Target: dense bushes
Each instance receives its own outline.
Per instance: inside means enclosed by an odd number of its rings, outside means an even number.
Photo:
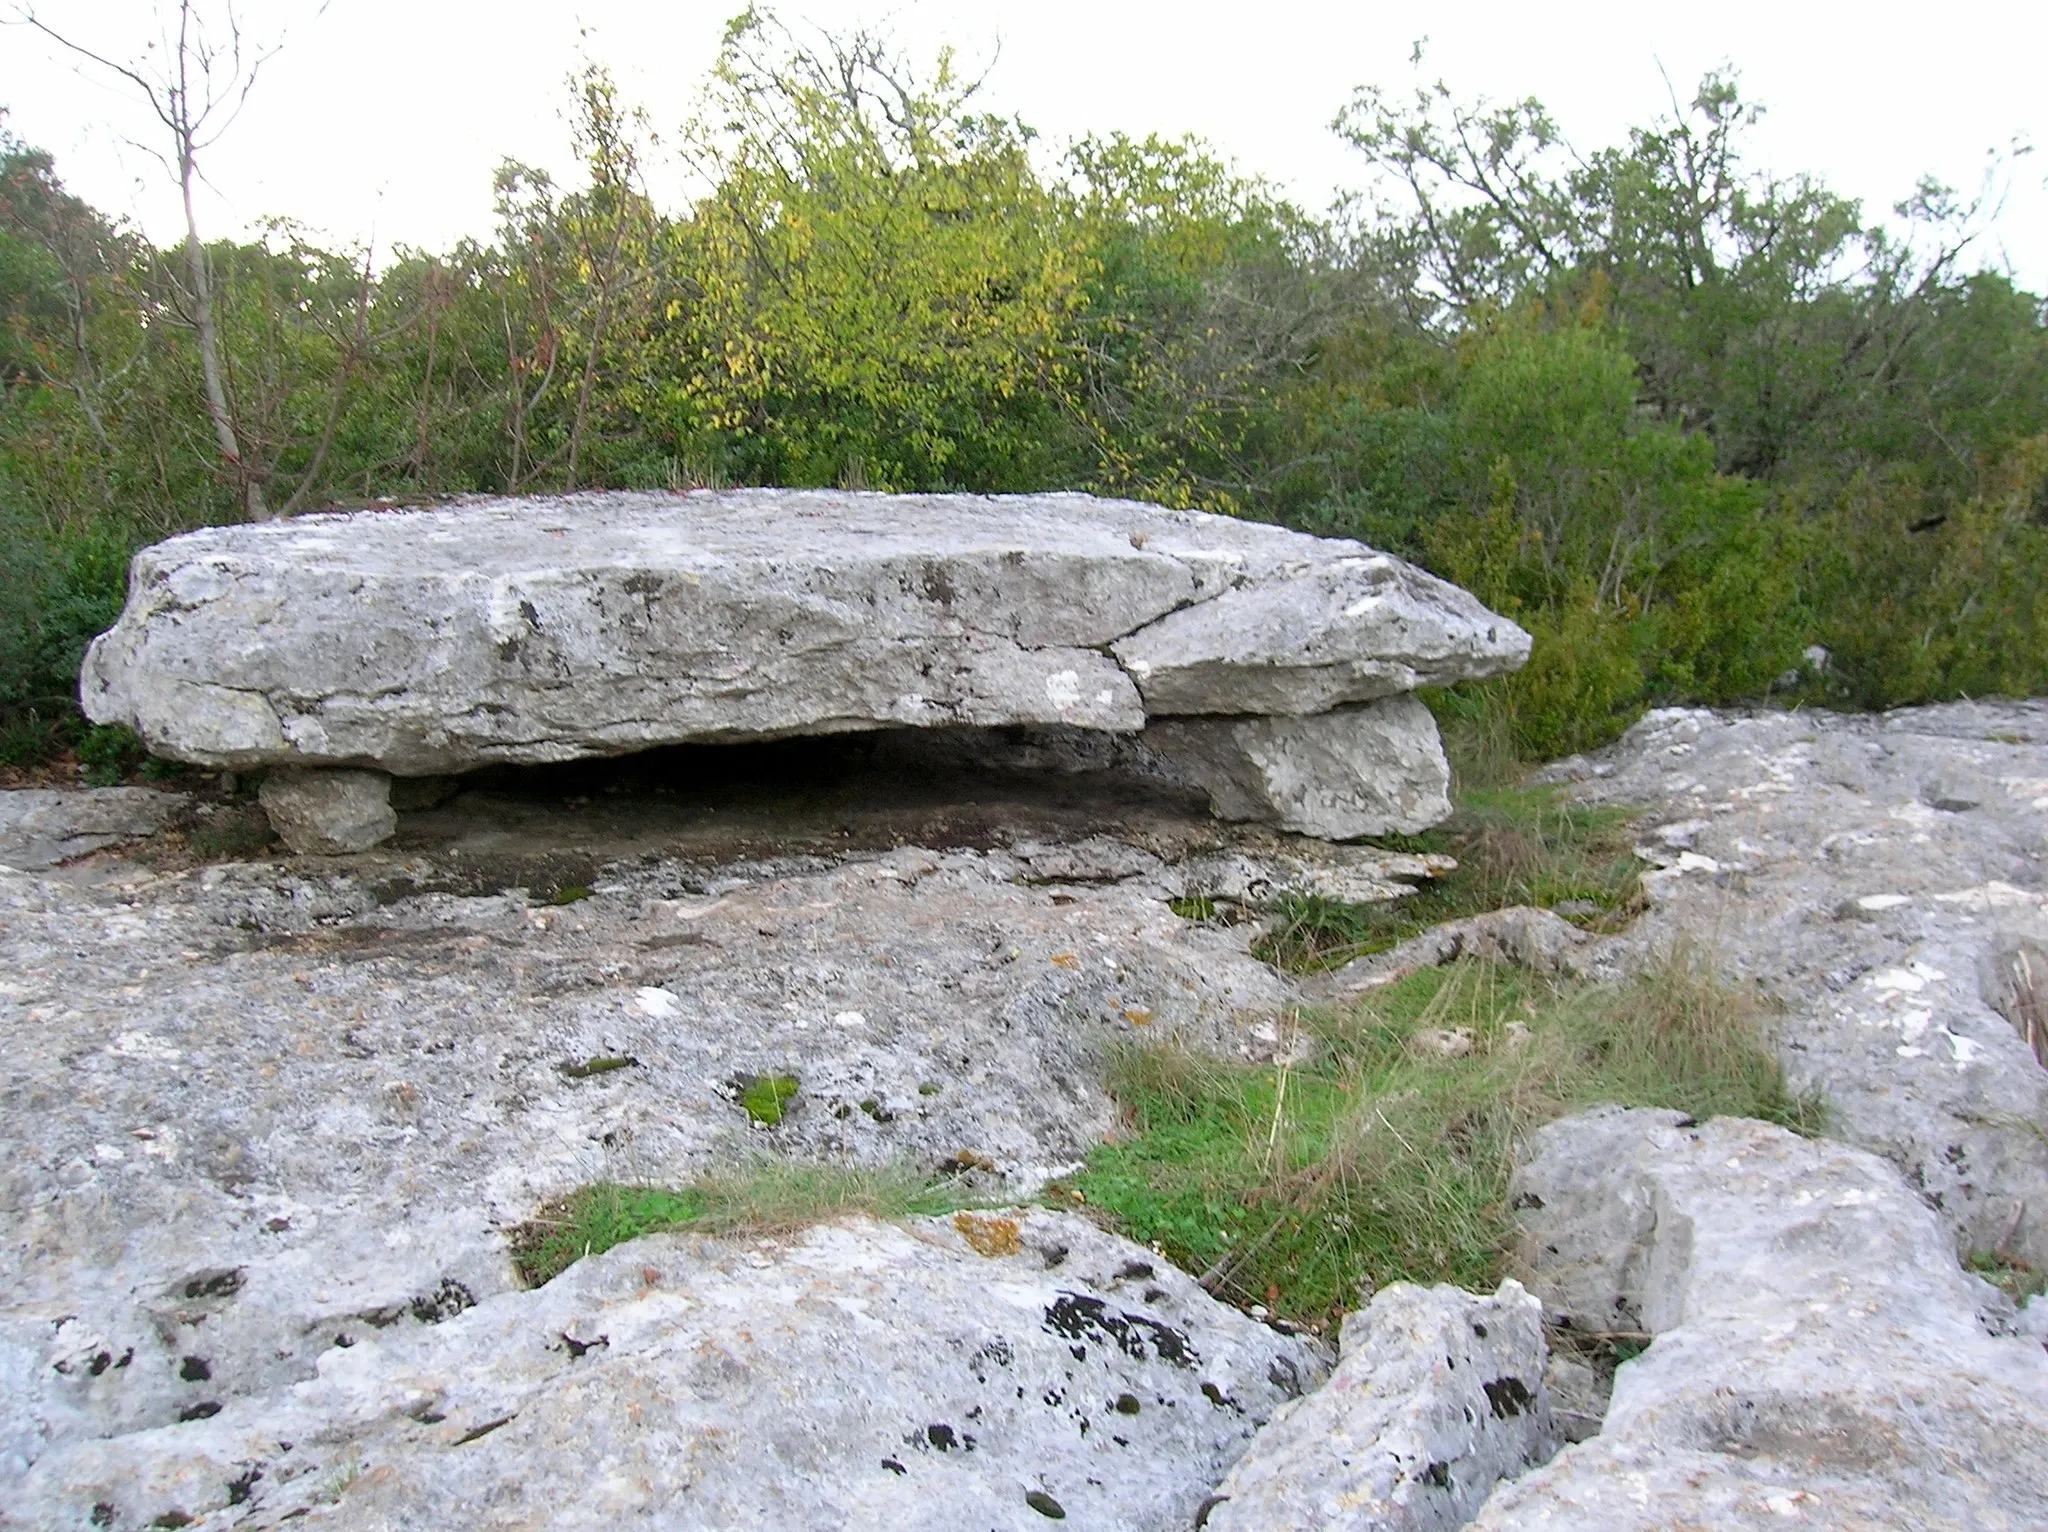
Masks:
[[[136,544],[261,503],[287,510],[382,496],[743,482],[864,485],[895,490],[1092,488],[1364,537],[1462,582],[1538,634],[1529,669],[1454,706],[1529,756],[1597,744],[1649,703],[1791,696],[1865,706],[2048,686],[2048,341],[2040,300],[1965,264],[1971,210],[1923,186],[1901,234],[1881,234],[1816,180],[1758,177],[1740,159],[1751,111],[1726,79],[1709,79],[1688,114],[1595,154],[1566,155],[1538,106],[1464,107],[1438,89],[1402,106],[1364,92],[1340,120],[1382,196],[1369,215],[1313,219],[1192,143],[1090,139],[1054,160],[1021,124],[984,115],[946,65],[922,75],[872,38],[809,46],[753,15],[737,24],[683,145],[711,190],[689,209],[659,210],[640,184],[641,125],[597,68],[574,79],[585,184],[569,190],[518,164],[499,172],[497,239],[368,265],[293,234],[208,250],[239,462],[224,463],[204,409],[181,252],[157,251],[65,193],[47,156],[0,136],[0,528],[10,559],[0,598],[0,750],[22,760],[63,734],[78,652],[119,606],[122,560]]]

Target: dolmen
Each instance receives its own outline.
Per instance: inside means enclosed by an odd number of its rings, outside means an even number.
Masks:
[[[90,646],[80,678],[83,709],[94,722],[129,725],[156,756],[233,772],[266,771],[261,798],[281,836],[298,852],[361,851],[393,833],[392,778],[443,777],[497,764],[558,762],[684,743],[753,741],[864,730],[1019,726],[1100,741],[1209,796],[1216,813],[1337,841],[1421,829],[1446,815],[1448,772],[1432,717],[1413,689],[1500,674],[1525,662],[1531,638],[1461,589],[1365,545],[1230,518],[1068,493],[991,496],[755,490],[610,492],[318,515],[192,531],[137,554],[121,619]]]

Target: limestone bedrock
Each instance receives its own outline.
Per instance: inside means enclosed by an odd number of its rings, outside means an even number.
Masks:
[[[1692,942],[1740,983],[1761,985],[1775,1001],[1767,1022],[1792,1088],[1825,1096],[1828,1133],[1892,1160],[1943,1219],[1963,1252],[2002,1252],[2048,1267],[2048,1076],[2019,1030],[2026,1017],[2000,976],[2024,953],[2048,950],[2048,702],[1944,704],[1886,714],[1651,712],[1608,752],[1557,763],[1545,772],[1584,799],[1645,809],[1639,857],[1659,867],[1643,879],[1653,904],[1606,956],[1624,966],[1670,944]]]
[[[1055,724],[1129,733],[1161,713],[1309,714],[1519,666],[1530,637],[1456,587],[1359,544],[1202,514],[1067,493],[997,497],[751,490],[722,493],[620,492],[333,515],[197,530],[139,553],[124,616],[89,649],[80,684],[88,716],[133,727],[156,755],[213,767],[358,766],[409,776],[622,753],[677,742],[743,740],[899,726]]]
[[[1602,1431],[1496,1491],[1471,1526],[1478,1532],[1703,1528],[2012,1528],[2048,1526],[2048,1464],[2026,1444],[2048,1429],[2048,1368],[2039,1341],[2013,1334],[2004,1296],[1959,1268],[1943,1223],[1890,1166],[1876,1156],[1753,1121],[1723,1118],[1699,1124],[1676,1113],[1602,1108],[1551,1123],[1532,1135],[1532,1157],[1514,1179],[1524,1267],[1558,1332],[1654,1342],[1618,1369]]]

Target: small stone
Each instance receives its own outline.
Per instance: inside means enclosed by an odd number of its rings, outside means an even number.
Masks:
[[[1410,1035],[1410,1047],[1417,1052],[1444,1058],[1468,1056],[1474,1049],[1474,1035],[1470,1028],[1424,1028]]]
[[[387,839],[396,830],[396,816],[390,804],[391,777],[378,771],[284,768],[268,774],[258,796],[273,828],[292,851],[302,855],[336,855],[365,851]]]

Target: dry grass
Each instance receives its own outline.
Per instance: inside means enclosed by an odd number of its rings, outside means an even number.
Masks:
[[[1126,1051],[1112,1060],[1111,1085],[1127,1114],[1129,1136],[1099,1149],[1064,1191],[1144,1241],[1156,1241],[1214,1291],[1316,1324],[1354,1305],[1360,1288],[1399,1279],[1488,1287],[1498,1280],[1512,1227],[1505,1197],[1517,1147],[1542,1122],[1600,1102],[1675,1108],[1692,1114],[1760,1117],[1810,1132],[1818,1126],[1818,1105],[1789,1096],[1751,999],[1718,983],[1698,955],[1680,952],[1638,981],[1618,987],[1560,987],[1493,965],[1467,964],[1417,973],[1350,1011],[1302,1017],[1315,1051],[1302,1066],[1252,1068],[1168,1047]]]

